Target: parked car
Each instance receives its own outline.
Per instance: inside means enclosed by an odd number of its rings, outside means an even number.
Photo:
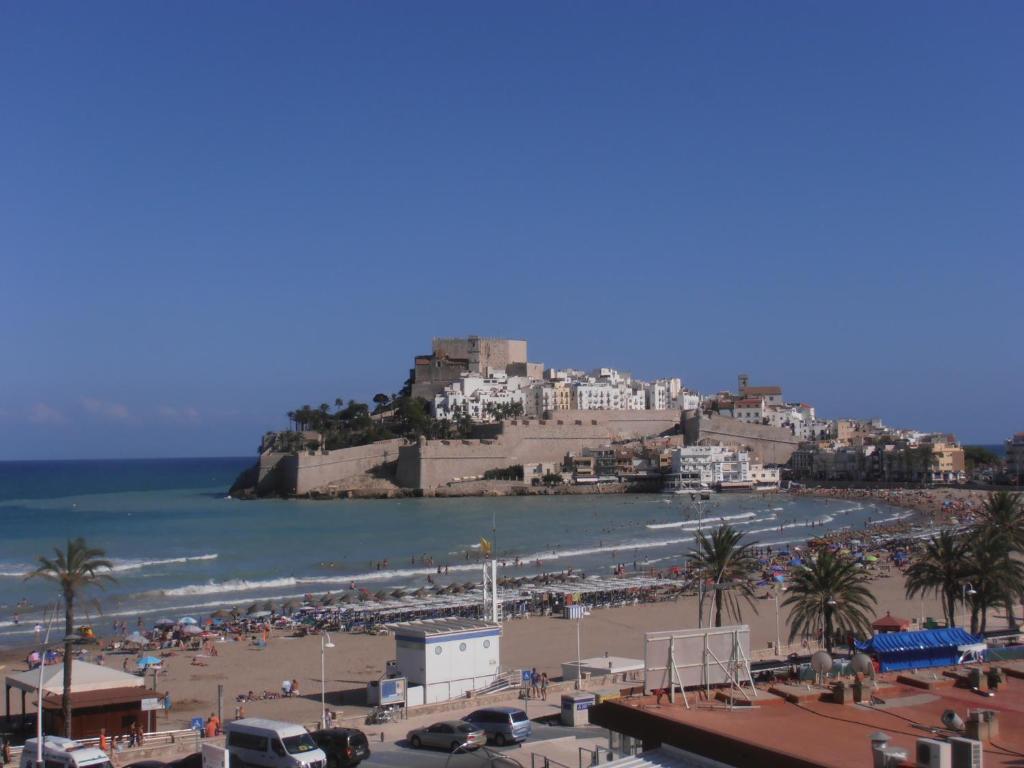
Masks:
[[[412,747],[418,749],[425,746],[441,748],[454,752],[460,748],[475,749],[485,744],[487,740],[486,734],[482,729],[461,720],[451,720],[436,723],[426,727],[410,731],[407,738]]]
[[[167,763],[167,768],[203,768],[202,755],[200,752],[195,752],[183,757]]]
[[[318,730],[311,733],[314,740],[327,756],[327,768],[351,768],[358,765],[361,761],[369,758],[371,754],[365,734],[358,729],[338,727]]]
[[[325,768],[326,756],[303,726],[295,724],[259,718],[246,718],[227,723],[225,727],[225,745],[231,757],[231,765],[235,768],[244,768],[248,765],[257,768]]]
[[[524,741],[532,735],[532,724],[524,710],[512,707],[491,707],[474,711],[461,719],[484,730],[488,740],[498,746]]]

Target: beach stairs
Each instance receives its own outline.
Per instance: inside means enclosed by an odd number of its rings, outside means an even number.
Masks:
[[[472,696],[477,697],[519,688],[521,684],[521,673],[518,671],[511,671],[499,675],[494,682],[483,688],[472,691]]]

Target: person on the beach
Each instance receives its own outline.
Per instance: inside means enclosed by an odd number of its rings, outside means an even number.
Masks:
[[[535,698],[540,696],[540,677],[535,667],[531,671],[531,695]]]
[[[541,697],[546,700],[547,691],[549,682],[548,676],[546,672],[542,672],[540,678],[540,685]]]
[[[300,695],[299,684],[296,678],[291,681],[291,693],[292,697]]]

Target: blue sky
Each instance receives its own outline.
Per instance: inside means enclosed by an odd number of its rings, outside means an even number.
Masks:
[[[1021,290],[1024,157],[1024,3],[735,3],[158,3],[7,3],[0,24],[0,459],[248,454],[291,407],[397,390],[433,335],[495,335],[529,339],[531,358],[562,366],[614,365],[643,377],[678,375],[699,391],[731,387],[740,371],[815,405],[822,416],[882,416],[888,423],[955,432],[966,442],[995,442],[1024,427]]]

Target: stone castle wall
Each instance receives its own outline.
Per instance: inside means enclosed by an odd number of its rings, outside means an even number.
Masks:
[[[694,411],[687,411],[684,421],[684,429],[686,445],[709,444],[719,444],[727,446],[746,446],[764,464],[785,464],[800,444],[800,440],[787,429],[743,422],[733,418],[712,414],[707,415]]]
[[[457,440],[421,440],[418,444],[403,446],[399,451],[398,484],[404,487],[430,490],[460,478],[483,475],[488,470],[535,462],[561,462],[569,452],[578,453],[585,448],[596,448],[616,440],[660,434],[679,426],[680,411],[555,411],[551,419],[512,419],[486,431],[494,435],[489,439]]]
[[[399,455],[399,447],[406,444],[405,439],[394,439],[363,446],[333,450],[326,452],[290,454],[267,453],[260,456],[260,480],[256,491],[261,495],[304,495],[332,484],[344,486],[349,481],[354,481],[390,462],[397,462]]]

